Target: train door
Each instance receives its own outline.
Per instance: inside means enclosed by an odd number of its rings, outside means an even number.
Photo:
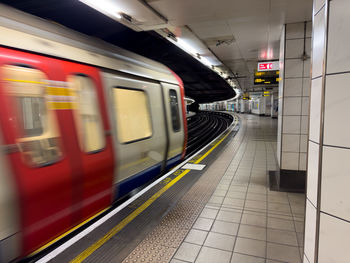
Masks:
[[[166,150],[166,136],[163,104],[161,86],[157,83],[134,79],[109,73],[103,73],[103,79],[107,90],[106,94],[110,101],[111,122],[114,123],[115,144],[117,149],[117,159],[118,175],[115,179],[115,183],[120,185],[118,195],[120,197],[126,194],[131,190],[147,182],[155,176],[160,174],[165,158]]]
[[[72,219],[71,209],[72,205],[72,184],[70,164],[67,157],[63,137],[63,131],[59,121],[66,117],[65,112],[60,112],[52,107],[54,103],[48,95],[50,89],[49,80],[59,80],[58,73],[62,70],[56,60],[36,55],[8,49],[0,48],[0,125],[3,129],[4,148],[7,153],[14,176],[18,198],[20,215],[20,224],[22,239],[22,256],[39,247],[49,240],[70,228]]]
[[[73,177],[80,191],[80,196],[78,198],[80,209],[80,215],[77,219],[79,221],[93,215],[111,204],[113,196],[113,180],[114,158],[111,134],[108,120],[99,70],[95,68],[88,66],[70,62],[62,62],[66,81],[70,89],[71,95],[73,99],[72,111],[74,124],[73,125],[77,139],[73,143],[76,149],[75,160],[73,164],[75,168],[73,172]]]
[[[162,83],[163,89],[163,93],[165,104],[169,137],[169,144],[167,158],[167,168],[169,168],[175,164],[180,160],[182,155],[185,137],[184,130],[183,120],[181,95],[179,86],[171,84],[166,83]]]

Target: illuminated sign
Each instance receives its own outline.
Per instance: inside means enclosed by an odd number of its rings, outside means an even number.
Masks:
[[[274,71],[279,70],[279,63],[278,61],[275,61],[271,62],[260,62],[259,61],[257,70],[260,71]]]
[[[260,72],[256,71],[254,75],[254,85],[276,85],[278,84],[280,80],[279,76],[279,72],[278,70],[276,71],[270,71]]]

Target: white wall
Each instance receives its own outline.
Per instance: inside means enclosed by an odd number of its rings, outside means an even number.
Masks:
[[[350,18],[349,14],[350,0],[339,0],[327,1],[315,0],[314,4],[313,31],[312,78],[310,105],[310,124],[307,182],[307,194],[304,253],[304,263],[318,262],[322,263],[335,262],[343,263],[350,262],[350,196],[349,192],[350,182],[350,124],[348,115],[350,102],[350,91],[349,87],[350,79],[350,36],[349,32],[350,24]]]

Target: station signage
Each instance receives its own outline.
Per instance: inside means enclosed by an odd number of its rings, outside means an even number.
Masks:
[[[270,62],[260,62],[259,61],[258,66],[257,70],[260,72],[261,71],[274,71],[279,70],[279,61],[274,61]]]

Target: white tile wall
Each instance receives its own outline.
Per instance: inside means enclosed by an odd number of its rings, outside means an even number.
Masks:
[[[300,132],[300,122],[301,116],[283,116],[283,133],[295,134],[299,134]]]
[[[289,39],[304,38],[304,24],[302,23],[291,23],[286,25],[286,37],[287,41]]]
[[[302,106],[301,115],[309,115],[309,97],[303,97],[301,98],[302,102]]]
[[[312,23],[310,20],[308,23],[307,21],[306,33],[306,37],[307,37],[311,38],[312,36]]]
[[[303,61],[300,59],[286,59],[285,62],[285,78],[298,78],[302,77],[303,69]]]
[[[311,56],[311,38],[306,38],[305,43],[305,49],[306,53],[310,58]]]
[[[306,171],[307,155],[307,153],[301,153],[300,151],[299,156],[299,171]]]
[[[311,66],[310,61],[312,60],[308,59],[304,61],[304,66],[303,71],[304,69],[303,77],[310,77],[311,70]]]
[[[302,135],[304,134],[300,135],[300,149],[299,149],[301,153],[306,153],[307,151],[308,135]]]
[[[322,171],[322,181],[321,204],[321,210],[336,216],[350,221],[350,196],[349,192],[350,180],[350,149],[346,149],[331,147],[323,146]]]
[[[303,134],[308,134],[309,120],[309,116],[301,116],[301,122],[300,133]]]
[[[326,0],[315,0],[314,2],[313,11],[315,15],[325,3]]]
[[[302,96],[310,96],[311,80],[310,78],[303,78],[303,87]]]
[[[319,252],[318,257],[318,263],[328,263],[332,262],[341,263],[348,263],[350,258],[350,223],[344,221],[321,213],[320,224]]]
[[[282,152],[282,162],[281,169],[294,170],[298,170],[299,157],[299,153]]]
[[[323,63],[324,43],[326,42],[324,41],[325,35],[325,29],[324,25],[325,21],[325,8],[324,8],[314,17],[314,21],[313,36],[314,38],[312,50],[313,50],[312,59],[312,78],[318,77],[322,75]]]
[[[312,263],[310,262],[309,261],[305,255],[304,253],[303,262],[304,263]]]
[[[319,150],[319,145],[315,143],[311,142],[309,142],[308,164],[307,177],[307,197],[316,207],[317,201],[317,194],[318,178]]]
[[[327,67],[327,73],[332,73],[339,72],[350,71],[350,54],[349,50],[350,42],[350,36],[349,32],[350,18],[349,12],[350,8],[350,0],[338,0],[336,1],[331,1],[330,4],[329,27],[328,44]]]
[[[322,84],[322,80],[323,79],[319,78],[312,81],[311,93],[310,100],[310,119],[309,134],[309,138],[315,142],[319,142],[320,128],[320,120],[321,102]]]
[[[302,98],[300,97],[285,97],[284,100],[284,111],[283,115],[301,115],[301,104]]]
[[[280,115],[278,115],[278,124],[277,141],[277,149],[276,153],[277,157],[278,165],[281,166],[280,154],[281,152],[281,146],[282,130],[282,116]]]
[[[302,39],[298,39],[286,40],[286,52],[285,57],[288,58],[298,58],[302,57],[303,53],[304,45],[304,38],[300,38]]]
[[[345,74],[326,76],[325,108],[324,138],[324,144],[331,145],[335,145],[345,147],[350,147],[350,122],[348,118],[347,113],[349,113],[350,93],[349,85],[350,79],[350,73]]]
[[[296,78],[292,79],[285,79],[284,90],[284,95],[285,97],[292,96],[302,96],[302,91],[303,79],[299,78]]]
[[[304,249],[304,253],[307,257],[310,262],[314,262],[315,241],[316,229],[316,209],[307,199],[306,204],[306,209],[305,226],[305,230]]]
[[[300,135],[298,134],[283,134],[282,143],[282,147],[283,151],[288,152],[299,152],[299,143],[298,143],[300,139]]]

